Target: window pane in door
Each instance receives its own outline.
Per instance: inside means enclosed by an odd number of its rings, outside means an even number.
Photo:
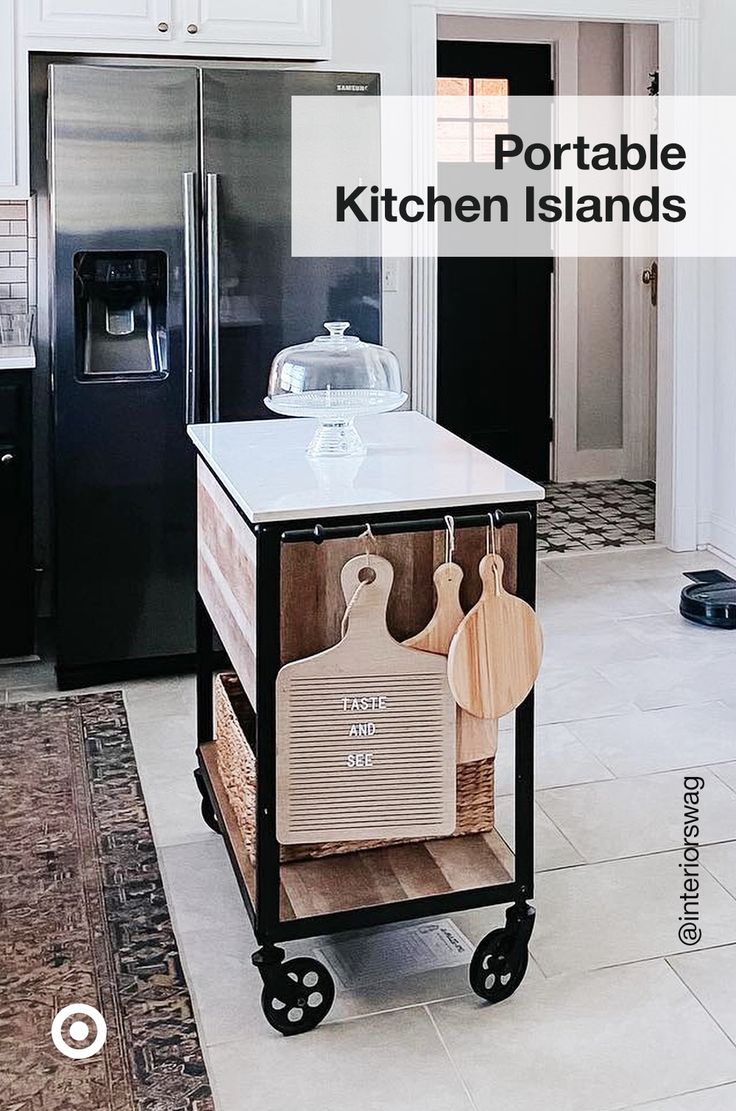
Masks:
[[[443,118],[467,119],[472,113],[471,90],[471,82],[469,78],[438,78],[437,83],[437,116]]]
[[[471,152],[471,134],[469,121],[449,120],[439,120],[437,136],[437,157],[439,162],[468,162],[472,161]]]
[[[508,118],[509,81],[505,78],[478,78],[473,80],[474,106],[474,114],[476,118],[504,120]]]
[[[458,96],[467,98],[470,94],[470,78],[465,78],[452,77],[448,78],[438,78],[437,83],[437,95],[443,97]]]
[[[474,162],[495,162],[495,138],[497,134],[508,134],[508,121],[499,121],[491,123],[484,122],[480,123],[474,123]]]

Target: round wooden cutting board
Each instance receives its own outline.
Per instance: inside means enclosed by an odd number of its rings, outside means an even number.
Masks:
[[[543,636],[535,611],[523,601],[505,591],[503,584],[504,563],[500,556],[488,555],[482,560],[479,568],[483,589],[480,600],[462,622],[451,644],[448,659],[448,672],[451,689],[458,704],[469,713],[479,718],[498,719],[509,713],[522,703],[531,690],[540,671],[543,652]]]

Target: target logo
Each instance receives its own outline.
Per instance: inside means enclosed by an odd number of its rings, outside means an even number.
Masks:
[[[91,1006],[84,1004],[71,1004],[58,1012],[54,1019],[51,1030],[51,1036],[56,1049],[66,1057],[77,1060],[89,1059],[99,1053],[105,1044],[107,1036],[107,1025],[101,1013]],[[85,1044],[89,1039],[94,1032],[94,1036],[90,1044]],[[65,1026],[70,1019],[73,1020],[65,1031]]]

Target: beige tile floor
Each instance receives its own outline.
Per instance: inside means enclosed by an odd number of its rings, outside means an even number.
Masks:
[[[540,608],[548,651],[539,687],[537,807],[538,915],[529,974],[516,996],[498,1007],[485,1007],[468,990],[466,968],[442,969],[340,991],[330,1021],[310,1035],[285,1041],[265,1024],[259,1006],[260,982],[248,958],[255,947],[222,843],[202,824],[192,776],[194,690],[190,678],[124,684],[132,735],[171,910],[219,1111],[279,1111],[291,1107],[304,1111],[457,1111],[735,1111],[736,1096],[736,633],[707,632],[685,624],[676,612],[683,570],[727,566],[708,553],[675,555],[655,547],[550,558],[540,566]],[[679,940],[684,776],[689,772],[703,777],[701,943],[689,950]],[[43,697],[54,689],[48,664],[0,669],[0,700]],[[511,736],[505,721],[498,759],[498,826],[512,842],[514,769]],[[498,909],[453,916],[473,943],[501,920]],[[289,947],[292,953],[309,949],[309,942]]]

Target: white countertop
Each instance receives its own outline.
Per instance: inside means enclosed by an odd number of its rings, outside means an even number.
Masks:
[[[283,419],[191,426],[188,432],[198,451],[251,523],[359,515],[543,500],[544,489],[473,447],[417,412],[400,412],[368,417],[355,422],[369,450],[364,458],[311,460],[304,453],[315,432],[315,423],[308,419]]]
[[[34,369],[36,365],[36,360],[35,351],[33,346],[12,346],[0,344],[0,371],[4,370],[27,369]]]

